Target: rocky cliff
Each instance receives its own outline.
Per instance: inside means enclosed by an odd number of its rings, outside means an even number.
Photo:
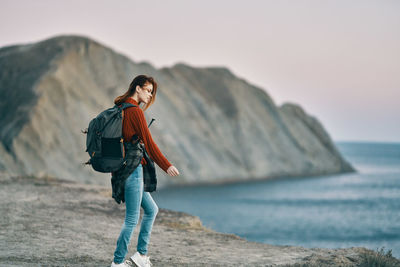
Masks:
[[[172,179],[158,168],[159,186],[170,184],[216,183],[230,181],[285,176],[319,175],[353,171],[352,167],[340,154],[317,118],[306,113],[298,104],[286,103],[279,107],[265,91],[236,76],[226,68],[219,67],[197,68],[180,63],[168,68],[157,69],[145,62],[138,63],[93,40],[80,36],[59,36],[36,43],[4,47],[0,49],[0,173],[11,175],[51,176],[85,183],[110,184],[110,175],[97,173],[83,164],[88,158],[85,148],[86,136],[81,132],[98,113],[113,105],[113,99],[126,91],[132,79],[139,74],[147,74],[155,77],[159,84],[156,102],[145,112],[147,120],[156,119],[150,128],[154,139],[164,154],[180,171],[181,175]]]

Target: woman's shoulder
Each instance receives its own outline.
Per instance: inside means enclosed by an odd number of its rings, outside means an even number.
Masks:
[[[126,113],[143,113],[143,110],[138,106],[130,106],[131,107],[127,107],[125,110]],[[127,101],[126,103],[128,103]]]

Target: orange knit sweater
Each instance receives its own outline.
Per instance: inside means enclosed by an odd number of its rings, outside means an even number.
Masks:
[[[132,98],[128,98],[127,102],[135,105],[138,107],[129,107],[124,110],[123,127],[122,131],[123,137],[125,142],[130,142],[132,138],[135,133],[142,140],[145,146],[147,152],[152,160],[163,170],[167,172],[168,168],[172,165],[161,152],[157,145],[153,140],[146,121],[143,110],[140,108],[138,103]],[[144,166],[146,163],[144,157],[141,162]]]

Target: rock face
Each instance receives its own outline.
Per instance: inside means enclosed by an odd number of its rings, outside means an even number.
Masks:
[[[156,69],[145,62],[137,63],[105,46],[85,37],[75,36],[59,36],[37,43],[4,47],[0,49],[0,172],[10,175],[52,176],[85,183],[110,184],[110,175],[97,173],[83,164],[88,158],[85,148],[86,137],[80,130],[87,128],[89,121],[104,109],[113,106],[114,98],[124,93],[135,76],[141,74],[151,75],[158,81],[159,87],[155,104],[145,112],[147,120],[156,119],[150,128],[154,139],[164,154],[180,171],[181,175],[171,180],[160,168],[157,173],[160,187],[176,183],[216,183],[235,180],[262,179],[270,177],[316,175],[355,171],[338,152],[327,133],[315,117],[306,114],[299,105],[287,103],[278,108],[265,91],[235,76],[227,68],[196,68],[183,64],[177,64],[169,68]]]
[[[0,262],[0,266],[110,266],[117,241],[125,216],[124,205],[118,205],[111,197],[111,188],[97,185],[86,185],[50,178],[19,177],[5,178],[0,176],[0,211],[2,215],[0,219],[0,249]],[[274,266],[291,267],[308,266],[312,267],[343,266],[399,266],[400,260],[393,257],[386,259],[387,264],[382,263],[375,265],[365,264],[365,255],[372,255],[369,257],[379,258],[374,251],[359,247],[344,248],[340,249],[308,248],[287,245],[279,246],[248,241],[233,234],[223,234],[204,227],[198,217],[183,213],[160,209],[155,220],[148,249],[153,266]],[[140,220],[133,233],[129,247],[128,258],[135,252],[138,238]]]

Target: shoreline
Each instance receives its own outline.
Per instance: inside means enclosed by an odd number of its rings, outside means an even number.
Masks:
[[[186,183],[176,184],[168,184],[157,190],[158,191],[180,188],[200,187],[217,186],[221,186],[239,184],[250,183],[267,182],[291,180],[295,179],[297,180],[301,179],[316,178],[324,178],[328,176],[332,176],[341,175],[352,173],[356,173],[358,172],[357,168],[352,171],[343,171],[335,173],[325,173],[301,175],[297,174],[289,175],[279,175],[269,176],[261,178],[253,178],[251,177],[247,179],[235,178],[229,178],[231,179],[226,178],[211,182],[207,181],[190,182]]]

